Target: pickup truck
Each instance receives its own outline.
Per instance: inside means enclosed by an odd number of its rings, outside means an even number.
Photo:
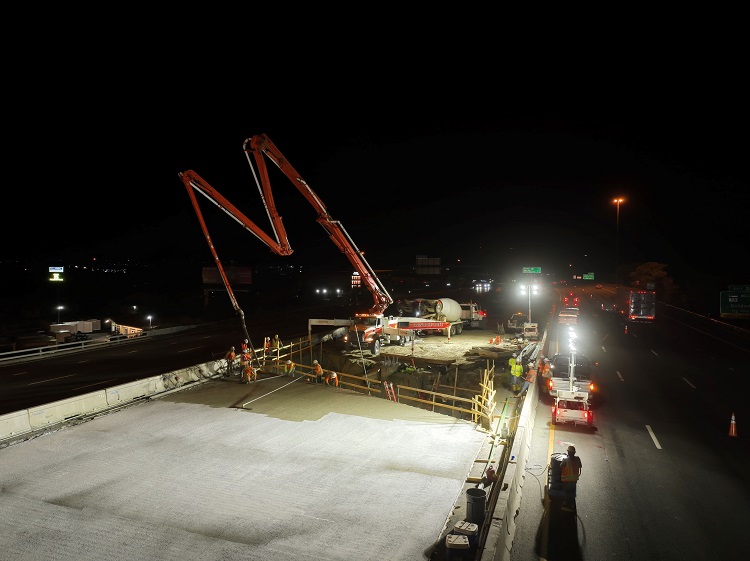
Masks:
[[[529,322],[527,315],[520,312],[518,313],[514,313],[511,317],[507,322],[506,330],[509,332],[515,332],[522,331],[524,324]]]
[[[550,364],[550,377],[544,380],[543,391],[553,398],[555,398],[560,390],[577,391],[587,392],[589,396],[587,399],[591,399],[595,388],[592,380],[592,362],[584,355],[579,353],[571,354],[555,354],[552,358]],[[572,381],[570,369],[571,357],[575,357]],[[595,361],[593,365],[598,365]]]
[[[553,425],[560,424],[572,424],[576,426],[584,426],[590,428],[593,426],[593,413],[588,399],[589,395],[586,391],[577,391],[559,390],[556,398],[552,413],[551,421]]]

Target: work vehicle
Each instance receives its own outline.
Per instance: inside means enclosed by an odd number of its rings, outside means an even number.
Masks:
[[[64,338],[65,343],[77,342],[88,341],[92,339],[89,335],[79,331],[69,335]]]
[[[399,315],[406,317],[414,317],[448,322],[451,326],[440,331],[447,335],[447,329],[450,329],[450,335],[459,335],[465,326],[475,328],[482,326],[486,317],[486,312],[480,309],[478,304],[474,302],[460,303],[450,298],[428,299],[418,298],[420,299],[407,299],[398,301],[398,307]]]
[[[195,191],[200,193],[280,256],[287,256],[293,253],[282,219],[276,207],[264,156],[272,161],[291,182],[317,212],[317,220],[333,242],[346,257],[360,277],[361,282],[371,293],[374,303],[367,313],[357,314],[348,321],[349,327],[347,342],[353,347],[368,348],[374,355],[378,354],[381,344],[395,342],[404,344],[413,337],[418,326],[428,326],[432,329],[443,329],[450,326],[447,322],[414,318],[413,322],[403,318],[384,317],[383,313],[394,301],[341,223],[330,216],[326,207],[318,196],[266,135],[256,135],[244,141],[243,147],[261,197],[262,202],[269,217],[274,238],[270,236],[195,172],[190,170],[178,174],[185,186],[234,309],[240,317],[245,338],[249,340],[243,312],[240,308],[215,248],[196,198]]]
[[[523,324],[522,333],[522,338],[530,341],[534,341],[538,340],[539,336],[538,327],[538,323],[528,322]]]
[[[569,292],[563,299],[564,305],[567,307],[577,307],[579,304],[579,297],[575,296],[573,292]]]
[[[581,353],[570,353],[568,354],[555,354],[550,361],[550,377],[546,379],[546,392],[553,398],[557,397],[560,391],[579,392],[587,392],[589,401],[596,387],[592,379],[593,370],[591,361]]]
[[[527,315],[521,312],[518,312],[513,314],[507,322],[506,329],[509,332],[517,332],[522,330],[525,323],[529,323],[529,319]]]
[[[652,323],[655,319],[656,311],[656,291],[652,288],[645,289],[619,286],[617,290],[615,304],[615,311],[627,321],[632,322]]]
[[[551,421],[553,425],[558,424],[570,424],[591,427],[593,426],[593,413],[589,399],[589,391],[581,391],[559,390],[555,398],[555,402],[553,407]]]
[[[578,325],[578,315],[577,311],[572,310],[565,308],[559,312],[558,317],[558,323],[566,325]]]

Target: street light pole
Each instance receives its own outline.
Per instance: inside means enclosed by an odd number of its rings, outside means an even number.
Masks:
[[[60,314],[61,310],[65,307],[61,306],[57,306],[57,310],[58,314],[57,323],[60,324]]]
[[[146,317],[149,321],[149,330],[153,329],[152,328],[152,316],[150,315]]]
[[[616,287],[620,286],[619,285],[619,220],[620,204],[625,200],[622,198],[617,198],[612,201],[616,204],[616,269],[615,273]]]

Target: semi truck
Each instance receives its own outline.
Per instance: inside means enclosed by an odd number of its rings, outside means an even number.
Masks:
[[[628,322],[652,323],[655,319],[656,311],[656,292],[651,285],[647,285],[646,289],[640,288],[618,286],[617,289],[615,305],[615,311]]]

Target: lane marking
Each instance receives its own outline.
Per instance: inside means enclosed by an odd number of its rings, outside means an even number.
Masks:
[[[653,350],[651,350],[651,351],[654,356],[659,356],[657,352]]]
[[[83,386],[79,386],[72,389],[76,390],[97,386],[108,383],[116,382],[118,380],[116,379],[110,379],[112,380],[108,380],[94,383],[85,385]]]
[[[25,372],[21,372],[12,374],[14,376],[22,375],[31,373],[29,372],[31,371],[23,371]]]
[[[203,348],[202,346],[197,346],[199,347],[195,347],[181,350],[175,351],[178,353],[180,353],[195,350]]]
[[[616,373],[622,382],[624,382],[624,379],[619,371],[616,371]]]
[[[683,377],[682,379],[693,389],[696,389],[696,385],[695,387],[690,381]]]
[[[71,375],[61,376],[61,377],[44,380],[43,380],[36,382],[32,382],[28,385],[35,385],[49,382],[66,378],[76,376],[72,374]]]
[[[645,425],[657,449],[662,449],[662,448],[652,429],[649,425]]]

